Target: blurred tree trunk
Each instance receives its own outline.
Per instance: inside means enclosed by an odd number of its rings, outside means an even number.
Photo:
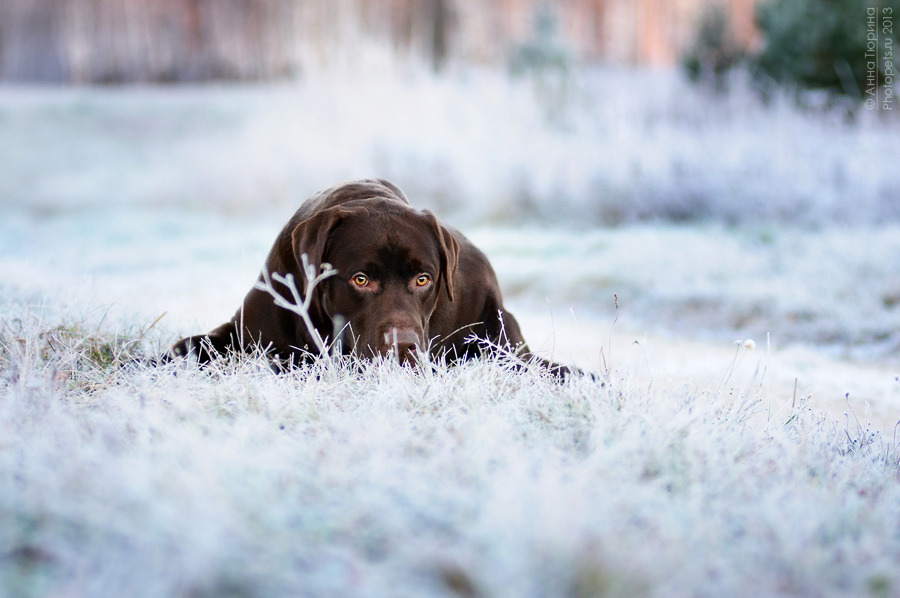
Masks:
[[[60,33],[55,15],[59,3],[53,0],[2,0],[0,7],[0,77],[6,80],[48,82],[59,81],[66,78],[67,74],[60,46]]]
[[[448,55],[449,33],[452,19],[450,13],[449,0],[431,0],[432,10],[432,36],[431,52],[432,66],[435,71],[441,71]]]

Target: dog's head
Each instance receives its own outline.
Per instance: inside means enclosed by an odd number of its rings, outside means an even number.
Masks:
[[[452,234],[442,226],[430,211],[418,211],[394,201],[368,200],[347,203],[324,210],[297,225],[292,234],[294,254],[299,264],[303,253],[317,268],[328,262],[338,273],[317,286],[315,300],[318,307],[341,331],[345,351],[355,351],[363,356],[394,355],[403,363],[414,363],[417,351],[427,349],[429,319],[434,311],[441,293],[453,302],[453,277],[457,267],[459,246]]]

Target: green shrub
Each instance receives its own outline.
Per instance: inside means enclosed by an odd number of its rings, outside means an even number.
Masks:
[[[881,15],[884,8],[892,9],[895,20],[900,13],[900,0],[770,0],[757,8],[757,22],[765,41],[763,49],[754,57],[753,64],[757,79],[795,86],[799,89],[820,89],[859,98],[864,96],[871,55],[867,56],[867,17],[871,8]],[[878,82],[884,82],[884,61],[877,65],[879,71]],[[882,45],[885,34],[879,25],[877,33]],[[890,34],[896,41],[896,28]]]

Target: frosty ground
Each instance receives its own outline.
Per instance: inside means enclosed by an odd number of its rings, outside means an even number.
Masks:
[[[439,78],[401,69],[385,79],[322,74],[319,79],[268,88],[74,90],[0,89],[0,203],[5,214],[0,226],[0,590],[7,595],[575,595],[892,595],[900,591],[900,460],[895,425],[900,419],[900,229],[898,225],[896,121],[863,112],[807,111],[777,98],[767,105],[742,92],[710,100],[666,73],[600,73],[561,92],[473,72]],[[345,177],[385,175],[465,232],[488,253],[528,340],[538,352],[600,374],[559,385],[535,370],[514,374],[502,360],[415,372],[383,362],[363,369],[329,362],[279,377],[257,359],[227,361],[202,371],[182,362],[158,367],[132,363],[160,352],[179,335],[204,331],[229,317],[254,279],[273,238],[300,200]]]

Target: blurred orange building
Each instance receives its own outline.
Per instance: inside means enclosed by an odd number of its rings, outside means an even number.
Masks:
[[[291,75],[338,48],[346,55],[360,39],[388,40],[397,50],[422,54],[438,66],[446,60],[503,64],[519,44],[531,37],[537,13],[542,10],[555,14],[559,37],[582,59],[589,62],[672,65],[693,39],[701,13],[713,4],[727,8],[736,42],[745,47],[755,44],[754,0],[183,0],[1,0],[0,5],[0,80],[76,82],[183,81],[218,79],[272,79]]]

